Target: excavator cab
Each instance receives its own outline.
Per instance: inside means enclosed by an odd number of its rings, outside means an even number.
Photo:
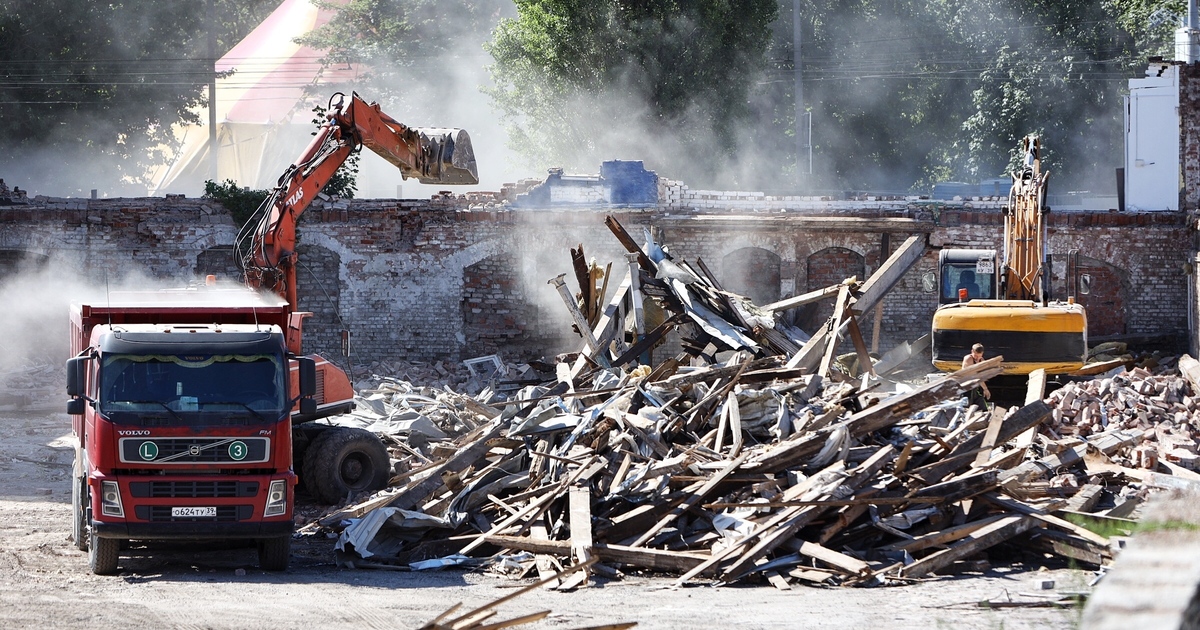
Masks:
[[[975,299],[993,299],[997,297],[996,250],[944,249],[939,254],[939,305],[963,302]]]

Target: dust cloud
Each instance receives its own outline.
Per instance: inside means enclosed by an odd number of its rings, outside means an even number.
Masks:
[[[76,268],[58,259],[27,256],[15,262],[0,283],[0,302],[6,306],[0,310],[0,329],[5,332],[0,338],[0,374],[39,364],[49,363],[58,367],[70,356],[69,315],[72,304],[91,303],[104,304],[109,295],[123,291],[146,291],[184,287],[189,284],[188,280],[178,281],[152,278],[137,270],[116,275],[111,273],[106,284],[104,272],[100,272],[98,278],[88,278]]]

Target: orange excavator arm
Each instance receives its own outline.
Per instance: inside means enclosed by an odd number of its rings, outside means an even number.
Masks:
[[[478,184],[477,169],[469,136],[465,130],[408,127],[382,112],[377,104],[368,104],[354,93],[346,105],[343,94],[337,94],[331,102],[331,113],[301,157],[282,174],[276,186],[238,236],[237,251],[245,273],[245,282],[250,288],[270,290],[287,300],[293,312],[297,311],[296,276],[296,224],[302,214],[352,153],[364,145],[398,167],[403,178],[417,178],[422,184]]]

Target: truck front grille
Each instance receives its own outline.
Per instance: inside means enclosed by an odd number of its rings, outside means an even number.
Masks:
[[[238,464],[261,463],[267,461],[269,453],[269,438],[255,437],[224,438],[220,437],[190,438],[173,438],[131,437],[120,439],[120,458],[123,463],[140,464],[175,464],[179,465],[223,463]]]
[[[130,483],[130,491],[133,497],[140,498],[219,498],[252,497],[258,494],[259,482],[219,481],[151,481]]]

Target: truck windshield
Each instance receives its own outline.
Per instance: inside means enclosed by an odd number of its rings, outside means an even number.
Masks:
[[[185,416],[193,417],[197,414],[247,415],[265,420],[277,420],[285,410],[286,398],[285,373],[282,357],[270,355],[147,355],[116,354],[105,356],[101,365],[99,400],[101,410],[107,414],[127,413],[164,415],[181,422]]]

